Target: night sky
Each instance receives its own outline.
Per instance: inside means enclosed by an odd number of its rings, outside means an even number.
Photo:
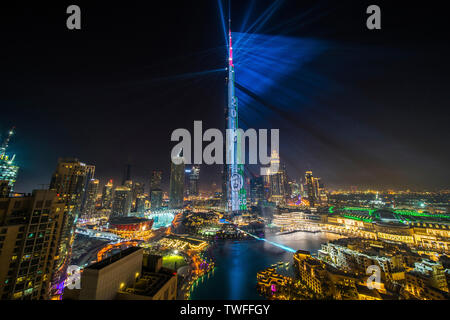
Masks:
[[[222,128],[226,93],[225,71],[208,72],[226,67],[226,49],[220,13],[217,0],[193,1],[130,1],[113,4],[109,1],[67,1],[30,3],[22,2],[14,7],[0,6],[0,71],[0,128],[3,133],[14,124],[17,134],[10,143],[9,153],[16,153],[21,168],[15,191],[28,192],[42,184],[48,184],[59,157],[76,157],[82,161],[96,166],[96,176],[103,183],[108,179],[121,180],[126,162],[132,164],[132,178],[148,184],[151,170],[164,170],[164,184],[168,186],[172,130],[179,128],[193,129],[193,120],[202,120],[204,128]],[[265,45],[247,49],[247,59],[236,63],[237,81],[246,97],[240,96],[243,126],[255,128],[280,128],[281,155],[291,178],[299,179],[307,169],[321,177],[326,185],[333,188],[353,186],[383,188],[440,189],[449,188],[450,170],[448,99],[450,84],[450,49],[445,10],[438,1],[429,1],[416,8],[410,1],[308,1],[282,0],[269,18],[249,31],[265,40]],[[243,34],[275,1],[239,1],[231,2],[232,32]],[[243,69],[254,66],[263,49],[268,72],[265,77],[280,75],[275,84],[262,88],[263,79],[250,80]],[[82,13],[82,30],[72,32],[66,28],[66,7],[71,4],[80,5]],[[376,3],[382,8],[382,30],[370,31],[366,28],[366,7]],[[201,185],[206,190],[214,181],[220,186],[219,166],[202,166]],[[277,57],[279,43],[292,45],[283,52],[287,60]],[[304,50],[299,57],[290,48]],[[279,42],[272,40],[281,34],[284,38]],[[227,16],[227,1],[222,1]]]

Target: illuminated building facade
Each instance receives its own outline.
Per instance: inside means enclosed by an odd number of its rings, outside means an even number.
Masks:
[[[34,190],[32,194],[12,197],[0,197],[0,300],[34,300],[49,299],[52,275],[56,267],[61,230],[63,223],[65,205],[57,195],[56,191],[46,190]]]
[[[91,165],[86,165],[85,170],[86,175],[85,176],[85,182],[83,188],[81,206],[80,210],[81,214],[85,214],[87,202],[88,201],[90,184],[92,179],[94,179],[95,171],[95,166]]]
[[[235,91],[235,72],[233,60],[233,53],[231,27],[229,31],[228,74],[228,106],[226,122],[227,135],[226,150],[227,165],[225,174],[227,201],[226,205],[228,214],[238,214],[243,211],[247,211],[247,205],[246,192],[244,182],[244,161],[245,155],[241,155],[241,138],[238,130],[239,126],[238,121],[238,100]]]
[[[99,186],[99,180],[95,179],[91,179],[88,184],[87,186],[84,206],[83,209],[82,214],[87,217],[92,217],[95,213],[95,208]]]
[[[253,177],[250,181],[250,197],[251,205],[256,206],[261,203],[264,199],[264,184],[263,177]]]
[[[132,202],[132,193],[131,189],[125,186],[119,186],[114,189],[113,197],[111,213],[110,218],[120,217],[126,217],[130,214]]]
[[[193,166],[190,171],[189,176],[188,175],[189,181],[188,196],[198,196],[199,194],[199,183],[200,167],[198,166]]]
[[[85,184],[87,166],[76,159],[71,158],[65,159],[61,158],[58,162],[57,167],[52,177],[50,184],[50,189],[56,191],[62,202],[65,202],[64,215],[64,219],[61,231],[61,239],[59,247],[58,260],[56,266],[57,272],[54,276],[53,283],[56,295],[61,293],[60,287],[56,288],[56,286],[60,286],[66,275],[66,271],[71,257],[71,250],[75,235],[75,231],[76,222],[79,217],[83,192],[83,188]]]
[[[161,187],[162,175],[162,171],[156,170],[152,172],[152,174],[150,186],[150,191],[151,209],[154,210],[160,209],[162,205],[163,193]]]
[[[183,156],[179,155],[173,159],[172,158],[171,167],[170,181],[169,192],[169,209],[179,209],[183,207],[184,201],[184,187],[185,183],[184,179],[185,175],[185,168]],[[175,165],[174,161],[180,163]]]
[[[113,180],[109,180],[107,184],[103,187],[102,194],[102,208],[105,209],[111,209],[113,196]]]
[[[19,168],[15,162],[15,154],[11,157],[8,155],[6,153],[10,139],[14,133],[14,127],[8,133],[7,137],[3,141],[0,147],[0,181],[7,181],[10,187],[10,191],[12,191],[17,178]]]

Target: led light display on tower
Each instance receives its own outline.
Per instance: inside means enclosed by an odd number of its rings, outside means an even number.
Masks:
[[[226,150],[227,154],[231,160],[228,165],[227,172],[227,210],[229,214],[238,213],[247,210],[246,192],[244,184],[244,165],[242,164],[241,157],[245,157],[245,155],[241,155],[241,137],[239,136],[238,125],[238,100],[235,93],[235,73],[233,61],[233,54],[231,28],[229,31],[229,52],[228,75],[228,103],[227,126],[227,130],[228,136]]]

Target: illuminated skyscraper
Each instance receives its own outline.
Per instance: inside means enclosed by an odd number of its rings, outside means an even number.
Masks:
[[[109,182],[103,187],[102,196],[102,208],[105,209],[110,209],[112,204],[113,190],[113,180],[109,180]]]
[[[155,169],[152,173],[151,181],[150,186],[150,191],[157,189],[161,189],[162,175],[162,171],[156,170]]]
[[[264,184],[263,177],[253,177],[250,181],[250,193],[251,205],[256,206],[261,203],[264,199]]]
[[[228,106],[226,123],[227,134],[226,157],[228,161],[225,177],[227,184],[226,192],[227,194],[227,210],[228,214],[236,214],[247,210],[246,190],[244,184],[244,166],[240,158],[245,159],[245,155],[241,155],[241,138],[238,129],[238,100],[235,91],[235,72],[233,60],[233,53],[231,28],[230,26],[229,33],[228,64]]]
[[[71,255],[71,250],[75,235],[75,228],[77,219],[79,218],[83,192],[83,188],[85,183],[88,166],[77,159],[68,158],[70,159],[59,159],[57,167],[52,177],[50,184],[50,189],[56,191],[61,200],[65,204],[64,211],[64,219],[61,231],[61,240],[58,248],[59,252],[56,267],[58,271],[54,276],[52,283],[55,295],[62,293],[62,283],[65,279],[67,267],[68,267]]]
[[[11,157],[8,155],[6,153],[10,139],[14,133],[14,127],[8,133],[8,134],[3,141],[0,147],[0,181],[8,181],[11,191],[12,191],[17,178],[19,167],[15,163],[15,154]]]
[[[279,168],[277,172],[270,172],[269,180],[270,182],[270,201],[279,204],[283,204],[285,200],[286,178],[284,167],[280,163],[280,157],[278,153],[273,149],[271,156],[271,167]]]
[[[86,208],[86,203],[88,196],[88,192],[89,184],[94,177],[95,171],[95,166],[91,165],[86,165],[86,173],[85,182],[83,188],[82,196],[81,209],[81,213],[84,214],[85,214]]]
[[[200,167],[198,166],[193,166],[189,174],[189,182],[188,195],[191,196],[198,196],[199,194],[199,183]]]
[[[324,185],[321,181],[321,180],[322,179],[313,177],[312,172],[308,170],[305,174],[305,182],[306,192],[310,205],[313,206],[322,205],[327,203],[327,197]]]
[[[99,180],[95,179],[91,179],[88,184],[86,191],[86,198],[82,214],[87,217],[90,217],[95,214],[95,205],[96,203],[99,186]]]
[[[156,170],[152,172],[152,175],[150,187],[151,207],[152,210],[156,210],[160,208],[162,205],[162,201],[163,195],[161,187],[162,175],[162,171]]]
[[[0,300],[41,300],[50,298],[50,285],[53,273],[59,271],[56,267],[58,261],[58,245],[63,224],[65,205],[57,195],[56,191],[48,190],[34,190],[32,194],[10,197],[0,197],[0,241],[1,245],[0,258]]]
[[[132,186],[132,211],[135,212],[137,211],[137,201],[138,197],[142,199],[142,198],[144,195],[144,191],[145,185],[139,182],[134,182]]]
[[[312,174],[312,171],[307,171],[305,174],[305,180],[306,192],[310,206],[313,206],[317,203],[316,198],[315,183],[314,178]]]
[[[132,200],[132,191],[129,187],[123,186],[119,186],[115,188],[113,195],[112,207],[111,211],[110,218],[120,217],[124,217],[129,216],[131,210]]]
[[[180,155],[172,159],[171,166],[170,184],[169,191],[169,208],[174,209],[178,209],[183,207],[184,199],[184,188],[185,166],[183,157]],[[180,162],[180,164],[175,164],[174,162]]]

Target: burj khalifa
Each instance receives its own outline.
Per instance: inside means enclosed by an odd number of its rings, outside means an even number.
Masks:
[[[228,104],[226,118],[226,127],[227,131],[226,144],[226,156],[227,160],[225,177],[226,181],[226,210],[229,215],[235,215],[247,210],[246,192],[244,184],[244,165],[242,160],[245,159],[245,155],[241,154],[241,134],[238,125],[238,100],[235,91],[235,69],[233,61],[233,53],[231,27],[230,22],[229,34],[228,57]]]

